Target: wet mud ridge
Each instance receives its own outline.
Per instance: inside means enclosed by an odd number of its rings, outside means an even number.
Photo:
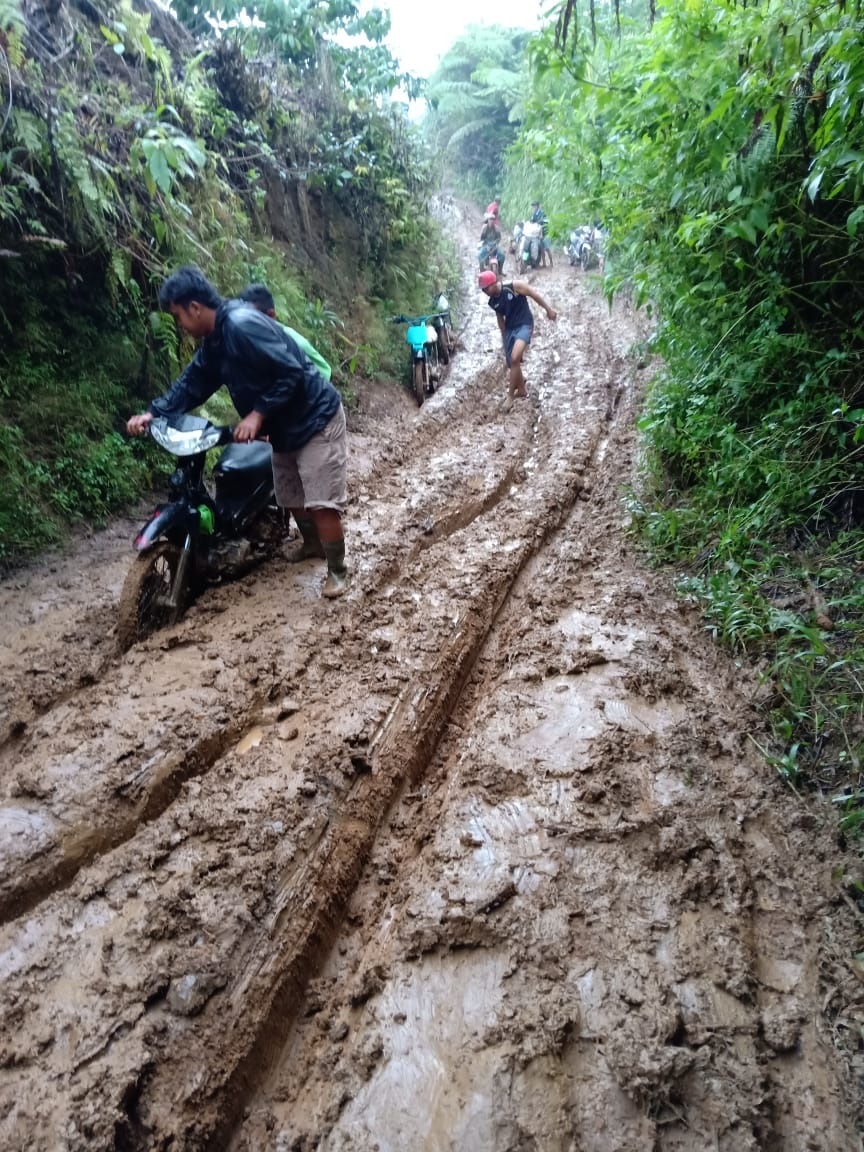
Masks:
[[[857,1149],[858,1099],[831,1036],[860,1014],[862,997],[842,951],[852,916],[831,882],[837,851],[829,826],[768,778],[746,735],[750,717],[737,675],[628,543],[620,494],[632,471],[632,422],[639,385],[633,318],[612,312],[573,268],[536,273],[562,314],[556,326],[540,318],[527,367],[531,396],[508,413],[495,318],[471,295],[460,352],[441,391],[424,405],[361,422],[352,439],[351,593],[339,603],[322,601],[317,566],[276,564],[204,596],[181,624],[119,657],[111,646],[111,605],[128,559],[119,532],[92,580],[61,566],[71,595],[27,616],[28,582],[3,594],[13,629],[4,693],[10,709],[0,753],[0,1014],[0,1146],[12,1149],[144,1149],[569,1150]]]

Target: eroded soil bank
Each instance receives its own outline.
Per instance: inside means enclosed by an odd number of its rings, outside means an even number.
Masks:
[[[855,1051],[864,1005],[853,959],[859,915],[836,879],[843,863],[828,812],[783,790],[753,752],[749,678],[710,646],[697,617],[672,597],[670,576],[650,571],[628,540],[620,490],[632,475],[633,421],[641,386],[635,318],[607,308],[579,271],[558,267],[533,274],[561,312],[557,326],[540,317],[528,365],[530,399],[503,413],[505,384],[493,315],[471,292],[459,352],[440,391],[418,412],[410,403],[356,420],[348,539],[355,576],[349,596],[333,604],[320,599],[321,569],[276,563],[202,597],[180,625],[119,656],[112,641],[112,613],[128,559],[127,525],[0,589],[4,619],[0,972],[0,1144],[11,1149],[474,1150],[481,1152],[832,1150],[859,1148]]]

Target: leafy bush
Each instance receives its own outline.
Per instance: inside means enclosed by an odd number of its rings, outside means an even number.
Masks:
[[[532,45],[534,79],[523,131],[513,153],[511,188],[534,168],[555,225],[602,217],[611,237],[607,292],[626,289],[659,320],[651,346],[665,364],[650,391],[641,424],[645,472],[632,505],[637,526],[658,556],[688,571],[681,587],[702,604],[708,626],[722,642],[761,661],[771,690],[766,708],[775,738],[767,751],[786,778],[834,788],[859,767],[864,733],[860,706],[864,599],[854,592],[864,556],[864,470],[862,464],[864,321],[864,128],[860,113],[864,42],[860,10],[808,0],[770,0],[755,6],[712,0],[664,7],[656,21],[654,5],[611,10],[566,0],[557,23]]]

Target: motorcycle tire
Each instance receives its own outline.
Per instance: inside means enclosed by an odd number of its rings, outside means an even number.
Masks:
[[[437,330],[437,342],[438,358],[441,365],[448,365],[450,357],[450,350],[447,326],[443,326]]]
[[[175,608],[164,603],[171,590],[180,561],[181,549],[177,546],[164,541],[135,557],[126,576],[120,596],[118,615],[118,641],[122,652],[161,628],[174,624],[182,614],[189,589],[184,589],[180,606]]]
[[[418,406],[422,406],[425,399],[428,380],[428,368],[425,360],[415,360],[413,364],[413,389],[415,398]]]

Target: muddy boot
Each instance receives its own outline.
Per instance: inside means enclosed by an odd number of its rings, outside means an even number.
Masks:
[[[313,520],[304,520],[297,521],[301,536],[300,540],[294,542],[284,550],[285,559],[290,563],[298,563],[305,560],[315,558],[327,558]]]
[[[327,598],[336,598],[342,595],[347,588],[348,572],[344,559],[345,553],[344,539],[334,542],[323,543],[323,550],[327,558],[328,574],[322,590],[322,595]]]

